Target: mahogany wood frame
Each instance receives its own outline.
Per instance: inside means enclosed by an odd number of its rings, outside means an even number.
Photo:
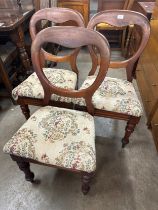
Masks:
[[[140,45],[138,49],[132,57],[123,61],[111,61],[109,67],[116,69],[119,68],[124,68],[126,69],[127,79],[131,83],[133,79],[135,74],[135,64],[142,53],[148,41],[150,34],[150,25],[148,19],[143,15],[137,12],[124,10],[106,10],[108,11],[103,11],[98,13],[92,17],[88,24],[87,28],[92,29],[94,30],[95,26],[100,23],[104,22],[115,27],[124,27],[130,25],[139,25],[142,31],[142,39]],[[97,116],[123,120],[127,121],[127,125],[125,129],[125,134],[122,140],[122,147],[126,147],[124,146],[129,143],[129,138],[131,134],[134,130],[140,119],[140,117],[137,117],[125,114],[95,109],[94,114],[95,115]],[[100,62],[98,57],[97,55],[91,46],[89,46],[89,50],[93,61],[92,64],[93,64],[92,69],[89,74],[89,75],[93,75],[95,72]],[[119,18],[121,14],[122,19],[119,19]]]
[[[43,20],[43,19],[54,22],[55,23],[62,23],[67,21],[72,20],[80,27],[85,27],[84,25],[84,21],[82,15],[78,12],[71,9],[65,8],[57,8],[53,7],[55,8],[47,8],[37,11],[32,17],[30,23],[30,32],[32,40],[34,40],[36,36],[37,32],[37,28],[36,27],[39,21]],[[20,106],[23,114],[27,120],[30,116],[30,113],[28,105],[43,106],[43,99],[38,99],[26,97],[23,97],[19,96],[17,102]],[[76,64],[76,60],[79,50],[80,49],[76,49],[72,54],[62,59],[70,63],[71,67],[74,72],[78,73],[77,67]],[[53,101],[49,101],[49,105],[57,106],[58,107],[73,108],[73,104],[71,103],[57,102]],[[42,57],[43,51],[47,56],[49,60],[50,58],[52,62],[53,61],[58,62],[58,55],[57,57],[52,55],[48,53],[42,49],[41,52],[41,65],[44,65],[44,61]]]
[[[92,102],[92,97],[94,93],[103,81],[109,66],[110,58],[110,52],[109,45],[106,39],[102,35],[97,32],[81,27],[71,27],[55,26],[53,27],[47,28],[39,32],[33,42],[31,49],[31,54],[33,66],[40,81],[42,85],[44,90],[44,94],[43,105],[48,105],[51,98],[51,94],[54,93],[61,96],[76,98],[81,98],[81,97],[85,98],[87,110],[90,114],[94,114],[94,108]],[[43,44],[48,43],[55,43],[65,47],[78,49],[83,46],[88,45],[94,45],[98,48],[100,57],[100,66],[98,74],[96,79],[94,83],[89,87],[85,89],[81,90],[68,90],[54,86],[49,81],[45,76],[41,64],[41,52]],[[53,167],[62,168],[57,166],[40,163],[34,160],[20,157],[11,154],[11,158],[16,161],[20,169],[24,172],[26,180],[34,183],[34,174],[30,170],[30,162],[44,165]],[[90,182],[94,172],[90,173],[78,170],[70,169],[65,169],[71,171],[81,173],[82,179],[82,190],[83,194],[87,194],[90,189]],[[43,59],[48,60],[55,60],[59,62],[67,61],[71,55],[65,56],[56,56],[49,54],[49,57],[47,52],[43,51],[42,53]]]

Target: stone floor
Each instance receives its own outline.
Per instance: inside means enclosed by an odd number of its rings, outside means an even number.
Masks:
[[[0,111],[0,210],[106,210],[158,210],[158,158],[151,134],[145,125],[146,119],[144,114],[140,122],[132,136],[130,144],[124,149],[121,148],[121,138],[123,137],[125,126],[125,122],[116,120],[100,118],[95,118],[96,134],[97,167],[96,174],[91,187],[91,190],[87,196],[83,196],[80,190],[80,176],[70,172],[31,164],[31,168],[35,173],[36,178],[41,180],[40,185],[33,185],[25,181],[23,173],[18,168],[16,164],[10,159],[9,155],[4,154],[2,151],[4,145],[25,121],[18,106],[13,106],[9,100],[0,101],[1,110]],[[90,59],[85,50],[79,55],[78,66],[81,71],[80,76],[80,81],[83,81],[90,67]],[[108,75],[115,77],[124,78],[126,73],[121,70],[109,70]],[[113,53],[113,58],[117,59],[118,53]],[[35,111],[36,107],[31,107],[31,113]],[[137,88],[135,83],[136,91]]]

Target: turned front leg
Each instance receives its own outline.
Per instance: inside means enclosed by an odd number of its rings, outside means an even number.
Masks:
[[[94,177],[94,173],[88,173],[84,172],[82,175],[82,191],[85,196],[89,191],[90,189],[90,185],[93,175]]]
[[[28,105],[20,105],[20,107],[22,111],[22,112],[24,115],[27,121],[28,118],[29,120],[30,115],[30,111]]]
[[[132,117],[128,120],[125,130],[125,135],[123,139],[122,140],[122,148],[124,148],[129,142],[129,138],[132,133],[134,130],[140,119],[140,117]]]
[[[13,161],[16,161],[17,165],[18,165],[20,170],[24,172],[25,176],[25,180],[27,181],[34,182],[34,173],[30,171],[30,166],[29,162],[26,162],[23,158],[12,155],[10,155]]]

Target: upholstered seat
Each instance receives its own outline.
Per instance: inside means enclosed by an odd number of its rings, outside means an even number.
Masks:
[[[106,77],[98,89],[94,94],[92,100],[92,102],[95,108],[98,109],[115,112],[122,113],[138,117],[141,116],[142,112],[142,108],[132,83],[127,81],[127,80],[120,79],[108,77]],[[85,80],[80,89],[83,89],[88,87],[95,81],[96,77],[95,75],[91,76],[87,76],[89,77]],[[75,103],[81,105],[85,106],[85,103],[83,99],[75,99]]]
[[[106,30],[108,26],[108,31],[111,27],[113,30],[114,27],[106,23],[101,23],[97,25],[97,30]],[[117,31],[116,27],[115,28]]]
[[[19,96],[22,97],[26,97],[38,99],[43,99],[44,97],[44,93],[43,88],[36,74],[37,73],[34,73],[31,75],[23,82],[14,89],[13,88],[12,94],[14,99],[17,100]],[[45,74],[45,75],[53,85],[63,88],[71,90],[75,89],[77,80],[77,76],[76,73],[73,72],[68,70],[63,69],[45,68],[43,70]],[[58,96],[52,93],[51,100],[58,101],[63,101],[67,102],[71,101],[71,99]]]
[[[48,106],[41,108],[32,115],[25,124],[24,124],[4,147],[4,152],[18,156],[35,160],[44,163],[60,167],[88,172],[93,172],[96,167],[95,144],[95,138],[94,121],[93,117],[89,114],[85,112],[78,111],[61,108]]]

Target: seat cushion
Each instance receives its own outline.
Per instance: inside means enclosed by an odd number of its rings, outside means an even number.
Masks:
[[[108,77],[107,76],[98,89],[94,94],[92,98],[92,102],[95,108],[97,109],[109,111],[126,114],[138,117],[141,116],[142,112],[142,108],[132,83],[127,81],[127,80],[120,79]],[[95,75],[91,76],[87,76],[89,77],[85,80],[80,89],[83,89],[88,87],[95,81],[96,77]],[[84,99],[75,99],[73,103],[78,104],[85,107],[85,103]]]
[[[28,78],[15,88],[13,89],[12,94],[14,99],[17,100],[19,96],[24,97],[26,97],[38,99],[43,99],[44,97],[44,91],[42,86],[35,72],[28,77]],[[59,87],[72,90],[73,89],[75,89],[77,81],[77,77],[76,73],[73,72],[68,70],[63,69],[45,68],[43,70],[45,75],[52,84],[58,87]],[[61,97],[55,94],[52,94],[51,99],[51,100],[58,101],[67,102],[71,102],[71,99],[67,97]]]
[[[11,139],[4,147],[4,152],[15,155],[36,160],[36,161],[52,165],[69,169],[79,170],[87,172],[91,172],[95,170],[96,166],[95,139],[94,119],[89,113],[83,112],[61,108],[48,106],[41,108],[35,112],[17,132]]]
[[[97,25],[97,30],[105,30],[111,27],[114,27],[106,23],[100,23],[98,24]]]

